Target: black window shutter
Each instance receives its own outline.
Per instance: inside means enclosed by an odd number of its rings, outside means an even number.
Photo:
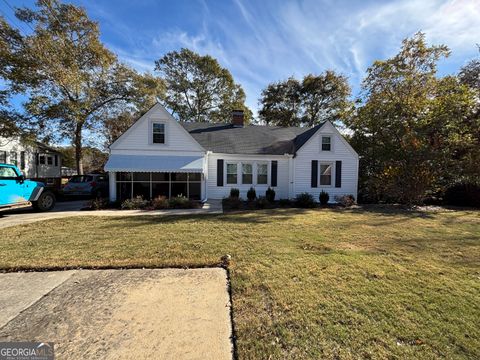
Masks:
[[[224,160],[222,159],[217,159],[217,186],[223,186],[224,174]]]
[[[35,155],[35,159],[36,165],[39,165],[39,155],[37,152]]]
[[[277,176],[278,162],[276,161],[272,161],[271,164],[271,185],[272,187],[276,187],[277,185]]]
[[[311,171],[311,187],[318,187],[318,161],[316,160],[312,160]]]
[[[342,165],[342,161],[336,161],[335,170],[335,187],[341,187],[341,181]]]
[[[58,165],[58,155],[54,155],[54,163],[57,168]]]

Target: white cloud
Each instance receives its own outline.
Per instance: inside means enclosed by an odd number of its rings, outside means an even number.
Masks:
[[[237,82],[241,83],[247,94],[247,103],[252,109],[256,109],[261,90],[270,82],[293,76],[300,77],[308,73],[319,73],[327,69],[333,69],[348,76],[353,87],[357,91],[366,69],[375,60],[393,56],[398,51],[402,39],[420,30],[424,31],[431,44],[446,44],[454,51],[447,65],[448,71],[456,71],[459,65],[468,57],[476,54],[475,43],[480,42],[480,0],[434,0],[358,1],[305,0],[297,2],[235,0],[232,8],[225,12],[225,6],[208,7],[208,3],[201,0],[201,14],[185,14],[185,16],[199,17],[201,25],[196,28],[184,28],[180,22],[173,28],[160,32],[152,38],[144,38],[141,32],[130,32],[128,39],[129,49],[114,49],[120,57],[140,70],[151,70],[154,66],[153,62],[167,52],[182,47],[188,47],[202,54],[210,54],[231,71]],[[109,24],[115,24],[114,19],[109,18]],[[119,32],[126,32],[122,24]]]
[[[391,35],[398,40],[419,30],[425,32],[429,40],[436,43],[444,43],[454,50],[459,52],[470,51],[480,39],[480,0],[451,0],[447,1],[433,0],[409,0],[405,1],[398,1],[378,7],[367,9],[358,15],[359,33],[379,32],[381,31]]]

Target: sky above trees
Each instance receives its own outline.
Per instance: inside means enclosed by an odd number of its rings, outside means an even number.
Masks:
[[[127,0],[108,0],[75,0],[71,2],[85,7],[90,17],[99,22],[102,40],[123,61],[141,71],[154,71],[154,61],[170,51],[186,47],[202,54],[209,54],[218,59],[221,65],[229,69],[237,82],[243,86],[247,96],[247,105],[256,112],[261,91],[269,83],[293,76],[300,78],[309,73],[320,73],[327,69],[332,69],[347,76],[353,89],[353,96],[357,94],[366,69],[374,60],[387,58],[398,52],[402,40],[420,30],[425,31],[427,42],[434,44],[446,44],[452,51],[451,57],[442,61],[439,66],[439,74],[456,73],[462,65],[478,54],[476,43],[480,42],[480,0],[400,0],[394,1],[376,0],[358,1],[354,0],[258,1],[254,0],[214,1],[188,0],[170,1],[146,0],[133,1]],[[7,0],[11,6],[34,6],[33,0]],[[0,4],[1,13],[13,19],[13,12],[3,0]]]

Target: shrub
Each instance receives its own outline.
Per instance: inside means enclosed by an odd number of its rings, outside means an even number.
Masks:
[[[330,198],[328,193],[322,190],[319,195],[319,198],[320,204],[324,205],[328,204]]]
[[[152,209],[158,210],[161,209],[165,209],[169,208],[169,200],[164,196],[158,196],[151,201],[151,205]]]
[[[222,205],[224,210],[233,209],[240,209],[242,206],[242,200],[238,197],[230,197],[232,196],[225,198],[222,199]]]
[[[194,206],[193,202],[186,197],[182,195],[178,195],[178,196],[171,198],[168,202],[169,207],[175,209],[184,209],[193,208]]]
[[[480,186],[473,184],[457,184],[448,188],[445,194],[444,200],[447,205],[466,206],[480,207]]]
[[[290,207],[292,205],[292,201],[289,199],[280,199],[278,203],[280,207]]]
[[[273,203],[275,199],[275,194],[276,194],[274,190],[269,187],[266,191],[266,192],[265,196],[267,200],[271,203]]]
[[[262,196],[258,198],[256,202],[256,207],[260,209],[264,209],[268,207],[270,204],[269,200],[265,197]]]
[[[306,192],[299,194],[296,196],[295,203],[297,207],[304,208],[311,208],[315,207],[315,202],[312,195]]]
[[[247,199],[250,201],[252,201],[256,199],[256,192],[254,188],[252,187],[248,190],[247,195]]]
[[[109,201],[109,199],[105,198],[94,198],[96,199],[92,199],[89,203],[88,208],[92,210],[98,210],[107,209],[111,207],[111,205]]]
[[[231,188],[230,193],[230,198],[239,198],[240,196],[240,190],[237,188]]]
[[[131,210],[138,209],[145,209],[148,205],[149,204],[148,200],[144,200],[142,196],[138,196],[132,199],[125,199],[121,205],[121,209]]]
[[[349,194],[350,195],[337,196],[335,197],[335,201],[339,204],[345,207],[349,207],[355,204],[355,198],[353,195]]]

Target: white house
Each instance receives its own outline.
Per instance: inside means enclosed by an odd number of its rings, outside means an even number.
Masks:
[[[53,182],[53,180],[61,177],[61,154],[54,149],[40,142],[23,142],[20,137],[6,138],[0,136],[0,163],[14,164],[20,169],[27,178],[44,179]]]
[[[317,201],[321,190],[329,193],[332,202],[336,195],[357,195],[358,169],[358,155],[333,125],[328,121],[311,128],[244,125],[242,111],[233,112],[231,124],[187,123],[176,121],[161,104],[156,104],[111,145],[109,159],[104,169],[110,173],[110,200],[114,201],[141,195],[145,198],[153,198],[160,195],[171,197],[181,194],[198,200],[221,199],[229,195],[231,188],[238,188],[243,199],[250,187],[254,187],[258,196],[263,196],[269,186],[276,190],[276,198],[293,198],[298,194],[305,192],[311,193]]]

